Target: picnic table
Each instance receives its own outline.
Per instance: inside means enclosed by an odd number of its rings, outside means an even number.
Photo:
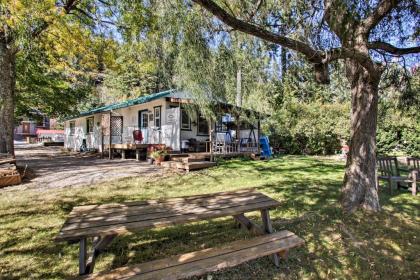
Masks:
[[[66,241],[79,242],[79,275],[89,274],[93,272],[96,257],[119,235],[129,232],[134,232],[159,227],[163,227],[228,216],[233,216],[237,223],[248,230],[261,235],[273,233],[273,231],[269,214],[269,209],[279,206],[279,202],[257,191],[248,189],[243,190],[165,199],[161,200],[152,200],[110,204],[81,206],[73,208],[67,220],[56,238],[58,242]],[[270,237],[272,242],[278,242],[270,245],[271,250],[255,249],[252,258],[269,254],[273,255],[273,260],[278,266],[279,254],[273,254],[303,244],[303,241],[292,233],[284,231]],[[220,256],[216,254],[211,267],[207,252],[202,254],[208,272],[216,267],[220,269]],[[262,219],[262,227],[248,219],[244,213],[260,210]],[[191,275],[197,275],[197,269],[191,268],[191,264],[187,264],[183,272],[179,272],[180,276]],[[90,257],[87,256],[87,238],[93,238],[93,248]],[[168,269],[169,264],[174,262],[172,258],[161,262],[163,268]],[[137,274],[145,268],[150,270],[151,264],[143,264],[142,269],[138,267],[134,268]],[[247,258],[237,256],[237,251],[232,251],[235,255],[236,262],[241,262]],[[234,246],[252,248],[243,239],[241,243]],[[157,273],[162,273],[161,268],[154,263],[152,267],[157,267]],[[183,270],[176,260],[176,271]],[[219,253],[226,259],[226,249],[223,250]],[[194,257],[200,256],[199,252],[195,252]],[[261,245],[262,240],[254,241]],[[189,275],[184,272],[189,269]],[[200,273],[207,270],[200,269]],[[139,279],[150,279],[148,278],[135,278]],[[169,279],[180,279],[173,277]],[[232,261],[230,265],[236,263]]]

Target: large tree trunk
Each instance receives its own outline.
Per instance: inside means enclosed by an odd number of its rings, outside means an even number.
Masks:
[[[378,100],[378,87],[380,79],[380,74],[367,72],[358,62],[350,59],[346,61],[346,75],[351,85],[352,95],[351,126],[350,150],[348,155],[343,187],[342,207],[345,212],[350,213],[360,208],[363,208],[375,212],[380,210],[378,191],[376,188],[376,174],[375,170],[376,160],[376,135]]]
[[[14,138],[14,118],[15,96],[15,54],[13,50],[9,48],[6,42],[0,39],[0,153],[6,153],[14,156],[14,146],[13,142]]]

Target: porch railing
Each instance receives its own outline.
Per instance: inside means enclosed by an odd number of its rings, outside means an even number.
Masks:
[[[246,142],[246,143],[239,141],[238,140],[229,142],[221,140],[215,140],[213,141],[207,141],[206,144],[206,152],[211,152],[210,148],[212,148],[213,155],[214,154],[218,154],[225,155],[229,154],[252,153],[257,153],[258,151],[258,143],[252,142]]]

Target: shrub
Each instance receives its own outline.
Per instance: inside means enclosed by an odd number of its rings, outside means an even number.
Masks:
[[[273,146],[283,148],[287,153],[294,154],[324,154],[322,155],[333,154],[341,149],[340,140],[348,138],[349,122],[349,109],[347,104],[322,104],[318,103],[302,104],[293,103],[286,105],[274,115],[268,129],[271,142]]]

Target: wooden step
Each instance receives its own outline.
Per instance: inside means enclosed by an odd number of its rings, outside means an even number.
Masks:
[[[181,160],[183,163],[198,162],[202,162],[207,160],[198,158],[191,157],[187,157],[185,158],[181,158]]]
[[[165,168],[169,168],[176,169],[177,167],[177,163],[179,162],[175,161],[163,161],[162,163],[161,161],[161,166]]]
[[[203,160],[201,161],[208,160],[210,159],[210,154],[208,153],[190,153],[189,156],[190,159]]]
[[[171,160],[175,160],[173,159],[188,157],[189,155],[190,154],[183,153],[180,153],[176,154],[171,154],[169,155]]]
[[[203,169],[215,166],[218,163],[207,161],[200,161],[196,162],[192,162],[184,163],[179,162],[177,165],[178,170],[179,169],[183,169],[187,171],[194,170]]]
[[[102,272],[86,276],[79,279],[97,279],[101,280],[118,279],[133,279],[140,280],[163,279],[181,279],[194,276],[199,276],[211,272],[226,268],[233,267],[245,262],[262,257],[278,253],[286,252],[290,249],[303,245],[305,241],[289,231],[282,231],[280,232],[260,236],[247,240],[243,240],[235,241],[221,248],[213,248],[205,249],[200,251],[183,254],[132,266],[123,267],[107,272]]]

